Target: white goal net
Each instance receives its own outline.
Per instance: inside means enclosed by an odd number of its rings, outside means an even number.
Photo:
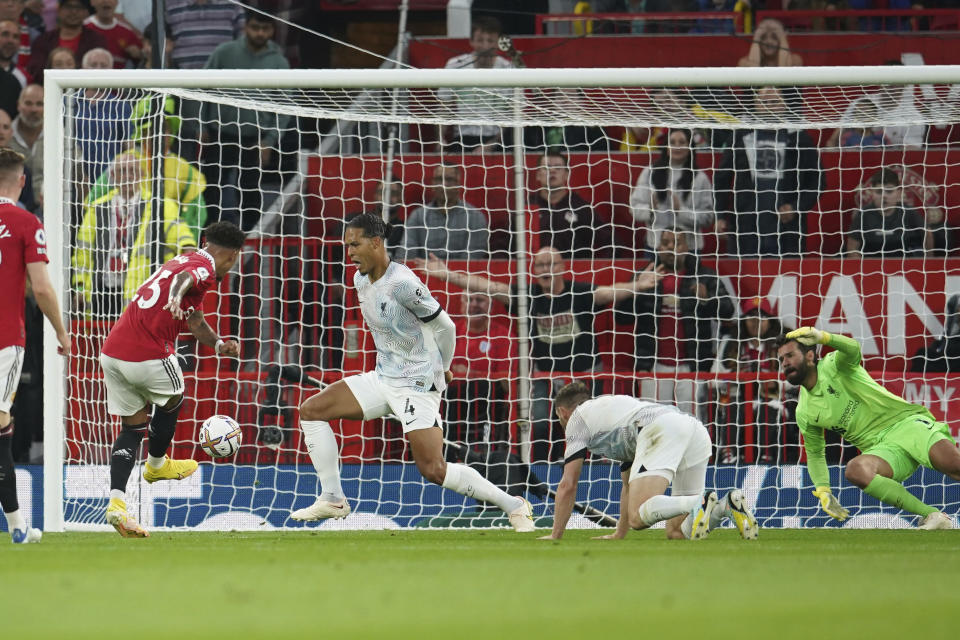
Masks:
[[[46,375],[45,528],[101,528],[109,493],[109,460],[119,421],[108,414],[98,356],[103,339],[132,294],[163,260],[195,247],[204,224],[225,218],[251,232],[241,262],[204,304],[206,318],[220,335],[240,340],[240,358],[219,358],[184,335],[179,349],[187,396],[170,454],[200,460],[200,471],[182,482],[146,484],[136,468],[128,486],[128,507],[147,528],[263,529],[300,526],[288,514],[312,502],[319,488],[299,430],[297,406],[320,386],[373,368],[375,353],[358,308],[352,272],[340,241],[344,222],[362,211],[386,216],[395,227],[387,243],[393,258],[411,265],[458,325],[455,377],[442,406],[447,460],[466,461],[497,484],[532,501],[539,526],[549,526],[564,455],[563,435],[549,400],[567,381],[583,380],[597,393],[618,393],[675,404],[702,419],[715,443],[706,486],[744,490],[763,527],[831,526],[814,497],[795,416],[797,390],[780,376],[773,340],[779,332],[808,324],[854,337],[861,345],[864,367],[892,392],[927,407],[957,433],[960,386],[960,237],[960,67],[723,69],[146,73],[47,72],[45,224],[76,347],[58,377]],[[335,422],[350,517],[322,528],[505,526],[502,513],[423,481],[412,461],[397,420]],[[592,456],[581,479],[573,527],[609,526],[618,516],[620,466]],[[903,527],[913,517],[882,505],[843,479],[842,465],[858,452],[827,436],[833,490],[853,516],[846,526]],[[234,459],[212,462],[195,442],[200,422],[215,413],[233,416],[243,428],[243,445]],[[960,485],[922,467],[905,481],[911,492],[955,518],[960,507]]]

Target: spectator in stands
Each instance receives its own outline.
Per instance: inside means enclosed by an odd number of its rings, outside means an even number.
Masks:
[[[750,3],[743,0],[698,0],[697,9],[701,12],[737,12],[742,14],[750,9]],[[737,25],[735,20],[731,20],[700,18],[691,30],[692,33],[735,34]]]
[[[44,30],[43,23],[37,24],[33,17],[28,15],[22,0],[0,0],[0,21],[9,21],[13,22],[19,34],[17,38],[19,44],[12,58],[14,63],[23,69],[27,68],[31,55],[31,44]]]
[[[868,257],[923,257],[926,248],[932,248],[933,240],[931,232],[926,229],[924,218],[915,209],[905,206],[903,202],[904,196],[899,177],[893,169],[885,168],[874,173],[869,180],[870,204],[856,213],[853,218],[846,241],[847,252],[854,255],[858,254]]]
[[[410,260],[435,255],[442,260],[485,260],[488,255],[488,223],[486,217],[478,210],[462,199],[462,175],[459,167],[452,165],[440,165],[435,168],[432,177],[429,202],[415,209],[406,219],[402,247],[397,253],[399,260]]]
[[[209,203],[218,205],[219,219],[231,220],[246,230],[253,228],[258,221],[264,204],[263,193],[281,181],[278,171],[281,149],[280,142],[290,120],[288,116],[278,116],[274,113],[205,103],[201,119],[205,125],[203,159],[208,186],[206,198]],[[274,33],[274,20],[251,9],[246,18],[243,37],[217,46],[206,63],[206,69],[289,69],[289,64],[276,43],[271,40]],[[278,186],[273,190],[279,195]]]
[[[824,184],[824,179],[818,151],[805,130],[781,129],[743,129],[736,132],[733,146],[725,152],[714,180],[718,232],[731,231],[734,238],[727,238],[727,252],[740,255],[796,255],[802,250],[801,239],[804,235],[806,213],[815,206]],[[773,121],[782,120],[787,109],[778,88],[766,87],[758,90],[756,107],[761,118]]]
[[[32,188],[37,203],[42,206],[43,180],[43,87],[32,83],[21,92],[18,103],[19,114],[12,122],[12,137],[9,146],[25,156],[25,166],[31,172]]]
[[[734,315],[733,302],[716,272],[704,266],[690,250],[690,234],[666,229],[661,231],[656,254],[648,269],[656,265],[658,276],[654,285],[638,291],[635,296],[621,300],[615,308],[617,324],[630,325],[636,340],[634,353],[636,370],[661,373],[684,373],[709,371],[713,364],[719,327],[716,323],[729,321]],[[681,384],[667,379],[643,380],[641,391],[643,396],[676,403],[691,412],[695,394],[693,382]]]
[[[140,68],[147,69],[153,68],[152,53],[153,24],[149,23],[143,33],[142,42],[142,55],[140,61]],[[172,55],[174,48],[173,38],[168,24],[165,24],[166,33],[164,43],[165,47],[164,58],[164,68],[173,68]]]
[[[674,129],[669,132],[669,144],[661,150],[659,157],[652,166],[642,171],[631,194],[630,202],[634,218],[647,226],[646,245],[651,254],[659,245],[659,233],[665,229],[690,232],[694,239],[694,249],[703,249],[705,231],[714,223],[713,196],[712,184],[706,174],[696,168],[695,155],[691,146],[692,131],[684,129]]]
[[[866,125],[862,126],[839,129],[839,141],[841,147],[857,147],[861,148],[882,147],[885,143],[883,127]],[[853,108],[851,116],[854,121],[869,123],[878,121],[878,107],[872,100],[861,98],[852,103]]]
[[[27,73],[15,63],[19,45],[19,29],[17,24],[10,20],[0,20],[0,108],[15,117],[17,113],[17,103],[21,90],[27,85]]]
[[[854,121],[858,112],[869,108],[866,103],[872,104],[878,119],[882,121],[913,123],[909,124],[884,125],[882,129],[884,147],[895,147],[918,148],[923,146],[926,133],[925,125],[916,123],[922,122],[924,118],[916,104],[915,85],[896,86],[892,85],[882,85],[877,92],[860,97],[849,104],[842,117],[843,121]],[[835,129],[825,146],[836,147],[843,130]],[[898,61],[891,61],[886,64],[894,66],[902,64]]]
[[[735,101],[727,98],[727,92],[712,88],[707,88],[694,92],[681,88],[660,88],[650,92],[647,107],[659,118],[667,122],[679,119],[688,120],[692,118],[706,123],[735,124],[740,123],[740,119],[724,110]],[[654,151],[667,146],[669,129],[662,127],[645,127],[627,126],[625,130],[619,147],[621,151]],[[713,149],[717,149],[729,146],[732,137],[729,131],[705,127],[693,129],[691,146],[696,147],[706,146]]]
[[[955,294],[948,299],[945,309],[944,328],[943,335],[935,339],[925,347],[921,347],[914,356],[911,362],[911,371],[923,373],[960,373],[960,294]]]
[[[28,70],[33,80],[39,82],[42,78],[43,70],[50,52],[57,47],[65,47],[73,51],[76,57],[82,61],[88,51],[99,48],[106,49],[110,46],[103,36],[92,29],[83,25],[89,14],[88,5],[82,0],[59,0],[58,19],[59,28],[44,33],[33,42]],[[111,55],[111,62],[109,68],[113,67],[113,59]]]
[[[136,66],[142,55],[142,37],[136,30],[117,19],[116,14],[118,0],[90,0],[95,13],[86,19],[84,25],[102,35],[108,44],[108,49],[113,55],[113,67],[117,69]]]
[[[20,194],[19,206],[32,212],[37,211],[37,205],[32,184],[32,176],[28,167],[24,166],[25,185]],[[13,121],[8,113],[0,108],[0,148],[8,148],[12,146],[13,136],[13,129],[12,125]],[[2,255],[0,255],[0,260],[2,260]]]
[[[532,280],[527,293],[526,307],[530,322],[531,355],[534,375],[532,390],[531,420],[533,424],[534,456],[542,460],[561,454],[561,450],[549,451],[552,442],[550,406],[553,393],[570,380],[570,374],[592,372],[597,368],[597,333],[593,328],[597,311],[614,302],[628,298],[635,293],[652,289],[661,278],[663,269],[651,264],[632,281],[620,282],[607,286],[597,286],[589,282],[574,281],[568,278],[568,267],[561,254],[551,247],[542,247],[533,257]],[[485,293],[505,306],[514,317],[519,313],[519,286],[515,283],[511,285],[469,273],[449,270],[443,261],[432,255],[427,259],[415,259],[414,264],[429,276],[441,279],[469,292]]]
[[[73,51],[65,47],[57,47],[51,51],[45,63],[45,69],[74,69],[78,68],[77,60]]]
[[[512,65],[507,59],[498,55],[498,40],[501,34],[501,24],[494,18],[480,16],[473,20],[470,42],[472,52],[450,58],[444,67],[450,69],[491,69],[508,68]],[[438,98],[443,101],[456,103],[454,108],[460,116],[477,118],[494,117],[507,105],[511,93],[510,89],[457,89],[441,88],[438,92]],[[443,133],[449,145],[447,149],[452,152],[490,151],[503,144],[503,133],[499,126],[487,124],[481,125],[465,124],[451,127]]]
[[[749,52],[739,60],[738,66],[745,67],[767,67],[774,66],[778,67],[803,66],[803,60],[798,54],[791,52],[786,32],[782,23],[775,19],[764,19],[757,26]]]
[[[598,216],[594,207],[569,187],[569,162],[566,155],[555,150],[544,154],[540,157],[536,178],[539,188],[531,198],[531,206],[536,208],[539,244],[553,247],[567,259],[586,259],[609,256],[611,252],[611,224]]]
[[[76,246],[72,258],[75,308],[102,318],[116,318],[153,270],[151,247],[156,243],[149,183],[144,180],[140,158],[133,152],[123,152],[115,157],[111,166],[111,190],[87,205],[76,239]],[[159,260],[163,263],[187,249],[196,248],[196,242],[189,228],[180,221],[177,203],[164,198],[162,252]]]
[[[239,6],[225,0],[166,0],[166,22],[169,27],[174,45],[172,60],[175,67],[182,69],[197,69],[204,68],[214,51],[220,45],[243,36],[245,21],[244,10]],[[242,67],[221,67],[225,68],[244,68]]]
[[[198,167],[173,152],[172,145],[181,124],[181,118],[177,115],[175,99],[169,95],[163,102],[163,116],[164,134],[162,138],[163,164],[161,181],[164,197],[177,204],[181,221],[190,228],[195,240],[199,242],[200,231],[206,226],[207,210],[203,195],[206,182]],[[145,98],[134,104],[130,122],[132,131],[129,141],[133,146],[129,151],[141,159],[141,175],[151,176],[154,157],[152,148],[156,138],[150,132],[157,115],[158,103],[150,98]],[[112,188],[113,183],[110,171],[105,171],[96,181],[86,199],[87,205],[105,196]]]
[[[456,320],[458,338],[451,369],[455,379],[445,393],[445,423],[447,437],[455,442],[509,442],[509,430],[508,426],[511,370],[515,369],[516,345],[511,336],[509,325],[491,317],[491,298],[485,293],[464,293],[464,315]]]
[[[75,131],[86,185],[91,183],[106,170],[115,156],[120,152],[129,136],[129,122],[132,105],[130,100],[120,94],[109,89],[85,89],[83,95],[76,98],[75,115]],[[81,65],[83,69],[113,69],[113,55],[103,47],[89,50],[84,56]]]
[[[784,461],[782,456],[784,440],[781,431],[783,405],[779,380],[776,375],[779,370],[775,342],[776,338],[783,332],[781,324],[766,300],[756,297],[744,302],[736,331],[722,342],[712,372],[739,375],[740,380],[718,379],[715,383],[717,396],[713,405],[718,413],[714,421],[717,426],[715,441],[720,464],[735,464],[741,461],[744,452],[741,437],[742,429],[747,423],[747,402],[752,403],[751,415],[756,426],[755,435],[759,450],[757,462],[767,464]],[[756,381],[745,375],[756,372],[775,374],[769,380]]]

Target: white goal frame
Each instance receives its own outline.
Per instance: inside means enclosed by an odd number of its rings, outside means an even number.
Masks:
[[[727,68],[608,68],[469,70],[454,69],[286,70],[119,70],[47,70],[44,75],[44,210],[50,262],[50,276],[55,290],[60,292],[61,304],[67,309],[66,270],[71,262],[65,237],[64,203],[68,200],[64,168],[66,163],[64,141],[68,137],[63,110],[63,90],[84,88],[205,89],[267,88],[272,89],[356,89],[502,87],[553,88],[758,86],[960,84],[960,65],[906,67],[876,66],[854,67]],[[57,354],[57,341],[49,323],[44,323],[44,403],[45,407],[44,430],[43,500],[44,530],[63,531],[66,394],[65,360]],[[513,204],[521,230],[524,217],[524,190],[521,170]],[[525,251],[518,251],[518,261],[525,260]],[[522,145],[515,145],[518,153],[522,153]]]

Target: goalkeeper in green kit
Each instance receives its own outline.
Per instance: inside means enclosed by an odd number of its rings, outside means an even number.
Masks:
[[[814,493],[826,513],[838,520],[845,520],[850,514],[832,494],[824,451],[823,429],[835,431],[862,452],[845,466],[845,476],[848,481],[885,503],[921,516],[920,530],[949,529],[953,524],[948,516],[913,496],[902,484],[920,465],[937,470],[960,482],[960,454],[946,424],[937,421],[926,407],[908,402],[883,388],[862,368],[860,346],[854,339],[803,326],[781,337],[778,342],[778,360],[787,382],[801,386],[795,420],[804,437],[808,471],[816,489]],[[835,350],[818,361],[816,345],[827,345]]]

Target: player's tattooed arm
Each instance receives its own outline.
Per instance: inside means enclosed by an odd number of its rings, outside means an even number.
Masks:
[[[193,278],[189,272],[185,271],[175,275],[173,281],[170,286],[168,300],[163,309],[169,311],[174,318],[181,319],[187,318],[193,309],[181,309],[182,300],[194,283]]]
[[[202,311],[194,309],[186,319],[188,329],[200,343],[213,349],[219,355],[223,355],[236,357],[239,356],[239,344],[234,340],[223,340],[219,338],[210,325],[206,322]]]

